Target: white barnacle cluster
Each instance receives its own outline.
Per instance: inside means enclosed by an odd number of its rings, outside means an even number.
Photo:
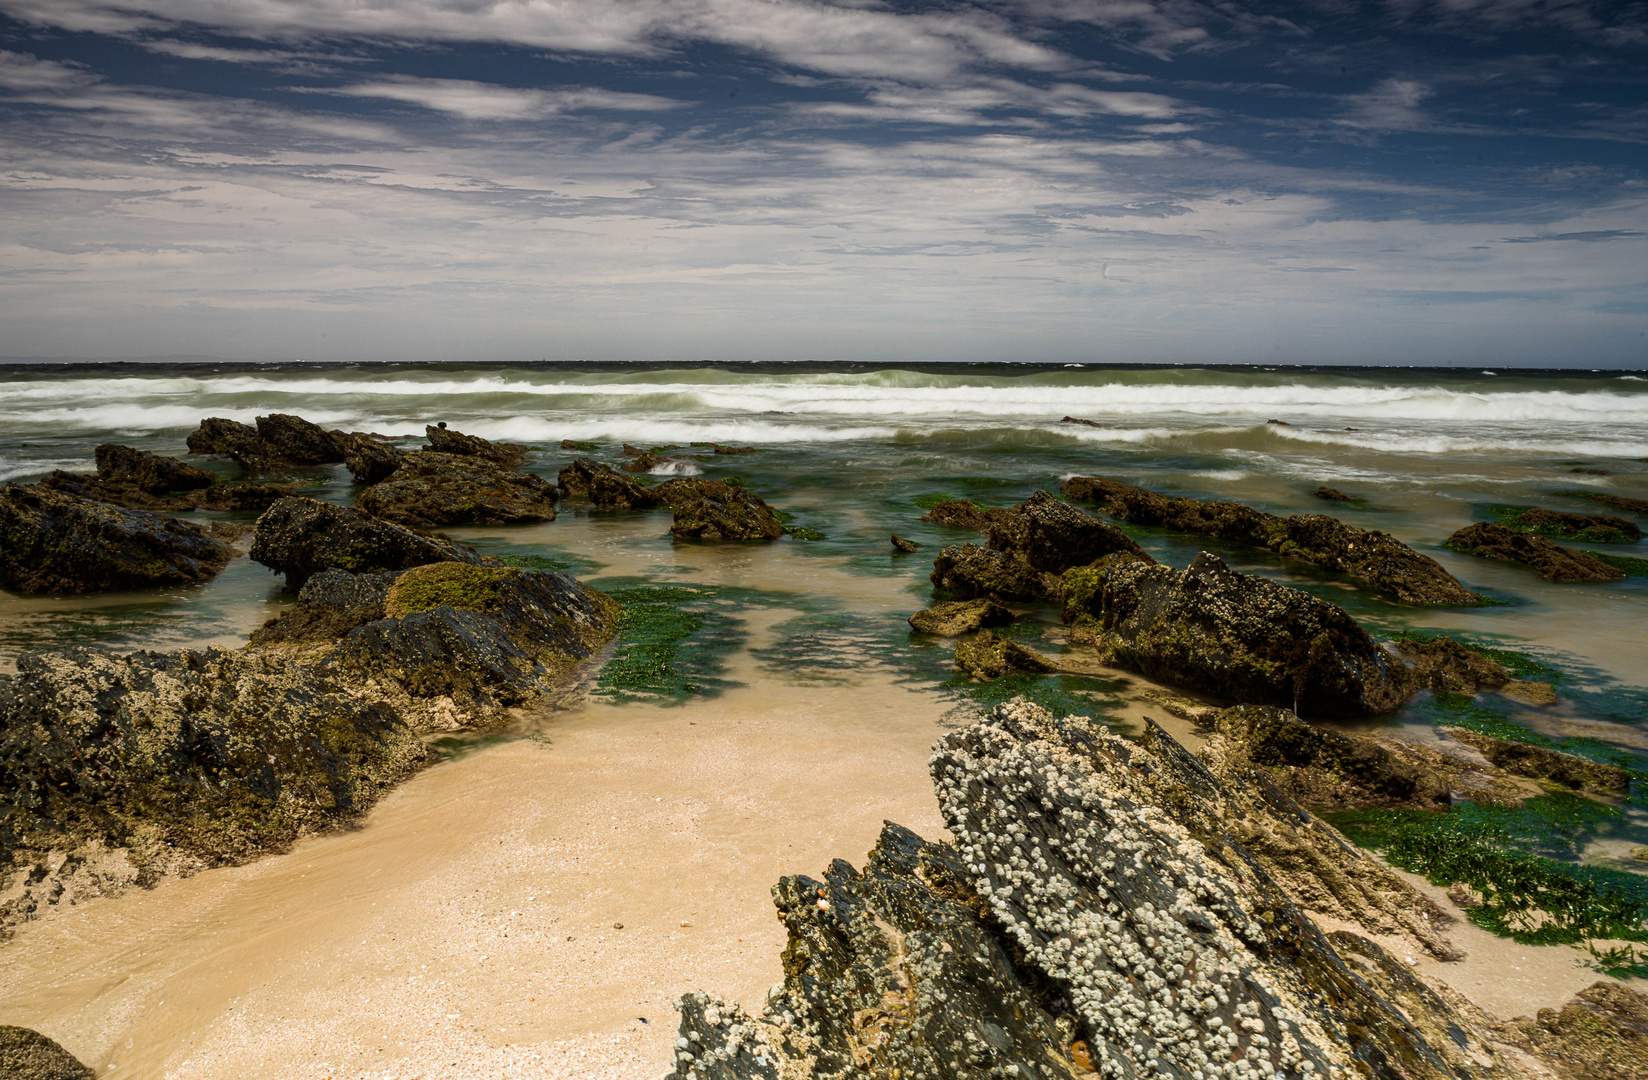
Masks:
[[[1036,706],[1015,702],[999,707],[985,723],[949,738],[931,763],[940,805],[976,889],[1034,963],[1063,984],[1092,1035],[1092,1062],[1102,1076],[1187,1076],[1193,1079],[1305,1077],[1339,1062],[1342,1053],[1304,1011],[1290,1008],[1248,943],[1263,940],[1263,929],[1243,905],[1234,881],[1163,807],[1148,753],[1114,736],[1099,735],[1097,755],[1061,736],[1058,723]]]
[[[704,1080],[704,1070],[719,1064],[736,1063],[742,1056],[746,1064],[765,1069],[780,1059],[767,1045],[763,1023],[752,1019],[735,1005],[728,1005],[709,998],[700,998],[705,1003],[701,1013],[702,1030],[686,1029],[675,1040],[676,1076],[686,1080]],[[684,1016],[689,1015],[690,1001],[685,997],[676,1003]]]

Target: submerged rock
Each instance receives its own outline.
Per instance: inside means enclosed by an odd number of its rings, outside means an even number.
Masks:
[[[789,935],[783,973],[760,1018],[700,994],[684,997],[673,1077],[727,1078],[1075,1078],[1094,1075],[1156,1080],[1242,1076],[1505,1079],[1514,1075],[1471,1018],[1419,983],[1393,955],[1352,931],[1323,934],[1306,909],[1451,952],[1430,925],[1442,912],[1234,759],[1204,766],[1153,724],[1140,745],[1117,737],[1081,718],[1056,720],[1036,706],[1014,701],[942,741],[929,765],[953,844],[933,844],[889,822],[861,872],[838,859],[820,879],[786,876],[772,893]]]
[[[1445,541],[1448,547],[1483,557],[1519,562],[1532,567],[1546,580],[1556,582],[1612,582],[1625,579],[1626,574],[1589,554],[1564,547],[1540,536],[1525,534],[1498,524],[1478,523],[1456,531]]]
[[[559,471],[558,478],[559,491],[562,497],[581,496],[586,497],[599,508],[620,510],[649,509],[660,505],[660,500],[651,490],[616,469],[587,457],[579,457]]]
[[[0,1076],[12,1080],[95,1080],[95,1073],[52,1039],[34,1030],[20,1027],[0,1025]]]
[[[1535,507],[1527,509],[1501,520],[1500,524],[1515,530],[1564,539],[1598,543],[1614,543],[1633,542],[1641,539],[1642,533],[1637,525],[1621,517],[1567,513]]]
[[[429,451],[451,455],[483,458],[514,469],[522,463],[530,447],[517,444],[495,443],[480,437],[465,434],[443,426],[426,426],[425,431]]]
[[[1351,497],[1340,490],[1323,485],[1312,492],[1312,496],[1328,501],[1335,501],[1346,502],[1351,501]]]
[[[671,533],[678,538],[717,540],[770,540],[785,535],[786,529],[765,501],[745,488],[699,477],[670,479],[651,489],[654,496],[675,510]]]
[[[1581,491],[1568,494],[1627,512],[1642,515],[1648,515],[1648,500],[1640,499],[1608,493]]]
[[[957,670],[977,679],[990,680],[1016,674],[1041,674],[1058,671],[1058,665],[1038,652],[984,629],[972,637],[958,642],[955,654],[955,662]]]
[[[983,532],[987,531],[992,523],[1011,515],[1009,508],[985,507],[967,500],[958,499],[939,502],[920,517],[923,522]]]
[[[1068,497],[1102,503],[1110,514],[1129,522],[1213,537],[1269,550],[1279,555],[1340,572],[1402,601],[1423,604],[1481,604],[1482,597],[1466,588],[1436,562],[1385,533],[1358,528],[1324,515],[1306,514],[1281,517],[1232,502],[1207,502],[1185,498],[1171,498],[1102,477],[1071,477],[1060,488]]]
[[[403,527],[352,510],[306,498],[281,499],[259,518],[250,554],[253,559],[286,577],[286,590],[296,593],[313,574],[332,567],[358,574],[404,569],[435,562],[451,561],[487,566],[501,565],[497,560],[446,540],[421,535]]]
[[[291,484],[233,482],[175,459],[109,442],[96,448],[98,473],[89,475],[55,471],[41,482],[43,487],[115,506],[159,512],[204,509],[220,510],[261,509],[296,491]]]
[[[950,637],[957,637],[986,627],[1010,624],[1015,617],[1011,611],[988,599],[976,599],[965,601],[938,603],[931,608],[915,613],[908,618],[909,625],[916,631]]]
[[[556,487],[539,476],[505,466],[486,456],[463,456],[431,451],[421,451],[404,455],[394,473],[356,495],[355,507],[374,517],[414,528],[432,529],[461,524],[510,524],[549,521],[555,518]]]
[[[1160,681],[1192,688],[1229,700],[1287,706],[1304,715],[1366,715],[1387,712],[1408,698],[1413,679],[1401,662],[1381,648],[1341,607],[1259,576],[1231,571],[1218,557],[1204,551],[1184,570],[1129,561],[1105,568],[1079,568],[1065,574],[1065,619],[1072,624],[1072,640],[1094,643],[1108,662]]]
[[[233,549],[200,525],[142,510],[122,508],[40,485],[0,487],[0,587],[31,594],[75,594],[203,582],[219,573],[233,556]]]
[[[907,554],[916,552],[922,545],[916,542],[905,539],[900,537],[896,534],[891,534],[891,544],[896,551]]]
[[[1424,639],[1405,635],[1394,642],[1396,648],[1405,657],[1414,662],[1414,674],[1419,684],[1438,692],[1474,693],[1481,689],[1497,689],[1511,681],[1510,673],[1499,664],[1444,634]]]
[[[121,656],[81,647],[62,652],[19,656],[16,675],[0,676],[0,796],[12,809],[0,824],[1,924],[14,925],[61,896],[61,883],[72,867],[64,855],[122,849],[135,884],[148,884],[165,872],[240,862],[284,847],[300,834],[349,821],[424,760],[423,744],[394,711],[380,702],[363,702],[312,670],[276,656],[216,649]]]
[[[1514,775],[1548,780],[1576,790],[1587,790],[1615,795],[1629,793],[1632,774],[1623,768],[1595,762],[1546,748],[1502,740],[1462,728],[1444,727],[1444,731],[1452,738],[1475,748],[1496,767]]]

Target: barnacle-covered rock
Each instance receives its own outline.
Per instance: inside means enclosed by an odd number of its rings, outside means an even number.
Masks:
[[[989,549],[1013,554],[1034,570],[1056,574],[1075,567],[1088,565],[1106,556],[1122,553],[1144,562],[1154,561],[1134,540],[1113,526],[1062,501],[1045,491],[1037,491],[1007,514],[996,517],[988,525]]]
[[[357,483],[374,484],[386,479],[397,470],[407,456],[406,452],[378,438],[362,434],[350,434],[339,437],[344,450],[344,462]]]
[[[421,535],[403,527],[349,509],[311,499],[285,498],[273,505],[258,520],[250,554],[253,559],[285,576],[287,591],[298,592],[311,575],[332,567],[355,573],[376,573],[447,561],[497,566],[499,561],[443,539]]]
[[[0,487],[0,587],[33,594],[78,594],[203,582],[215,576],[233,558],[233,548],[201,525],[143,510],[125,508],[40,485]]]
[[[1523,563],[1537,571],[1542,578],[1555,582],[1611,582],[1623,580],[1627,574],[1585,552],[1567,548],[1541,536],[1525,534],[1494,523],[1478,523],[1456,531],[1446,541],[1446,546],[1478,556]]]
[[[1015,619],[1011,611],[988,599],[975,599],[965,601],[943,602],[908,616],[909,625],[916,631],[950,637],[957,637],[988,627],[1006,625]]]
[[[1072,639],[1096,644],[1108,661],[1162,682],[1190,687],[1230,700],[1288,706],[1303,716],[1378,714],[1396,707],[1412,693],[1412,677],[1402,662],[1379,646],[1341,607],[1262,577],[1230,570],[1218,557],[1204,551],[1184,570],[1134,562],[1071,570],[1065,576],[1065,619],[1072,623]]]
[[[654,508],[659,505],[659,499],[650,489],[608,465],[587,457],[580,457],[561,469],[558,475],[559,492],[563,497],[580,496],[587,498],[599,508],[622,510]]]
[[[450,454],[425,450],[404,455],[393,473],[357,494],[354,506],[378,519],[414,528],[430,529],[462,524],[510,524],[549,521],[555,518],[556,487],[541,477],[506,466],[489,457]]]
[[[0,1026],[0,1075],[10,1080],[95,1080],[95,1073],[52,1039],[31,1029],[12,1026]]]
[[[1395,598],[1409,603],[1462,605],[1482,603],[1482,597],[1466,588],[1436,562],[1385,533],[1352,526],[1326,515],[1306,514],[1282,517],[1236,503],[1172,498],[1105,478],[1077,476],[1066,480],[1060,489],[1067,497],[1100,503],[1111,515],[1132,523],[1209,536],[1236,543],[1264,548],[1280,555],[1335,570]]]
[[[1016,674],[1037,674],[1058,671],[1056,663],[1035,651],[985,629],[957,644],[955,658],[957,670],[978,679],[988,680]]]

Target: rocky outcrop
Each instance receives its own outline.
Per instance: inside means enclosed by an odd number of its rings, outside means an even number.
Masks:
[[[915,553],[922,545],[916,542],[905,539],[900,537],[896,534],[891,534],[891,544],[895,551],[904,554]]]
[[[429,451],[451,455],[483,458],[512,469],[519,467],[523,462],[526,454],[531,448],[524,445],[492,442],[480,437],[465,434],[442,426],[426,426],[425,431]]]
[[[104,443],[94,449],[98,478],[109,482],[128,484],[149,495],[159,495],[208,487],[219,481],[217,474],[191,466],[178,460],[114,443]]]
[[[1011,515],[1011,509],[981,506],[968,500],[956,499],[938,503],[921,516],[920,520],[928,523],[983,532],[987,531],[992,523]]]
[[[228,482],[216,474],[167,457],[113,443],[101,445],[96,449],[98,472],[91,475],[54,471],[40,483],[44,488],[116,506],[157,512],[190,511],[198,509],[227,510],[263,509],[280,498],[294,494],[295,488],[291,484]]]
[[[1648,1075],[1648,996],[1620,983],[1598,981],[1578,994],[1560,1010],[1540,1009],[1535,1018],[1519,1018],[1498,1028],[1499,1035],[1554,1065],[1563,1080],[1637,1080]]]
[[[1627,794],[1630,788],[1631,775],[1625,768],[1595,762],[1542,747],[1502,740],[1461,728],[1445,727],[1444,731],[1452,738],[1476,749],[1496,768],[1517,776],[1549,780],[1575,790],[1586,790],[1613,795]]]
[[[407,456],[406,452],[372,436],[352,434],[340,437],[344,452],[344,462],[357,483],[374,484],[386,479],[396,471]]]
[[[1415,678],[1418,684],[1437,692],[1474,693],[1482,689],[1497,689],[1511,681],[1511,674],[1499,664],[1446,635],[1422,638],[1404,634],[1393,642],[1400,654],[1413,662]]]
[[[674,510],[674,521],[670,531],[676,538],[715,540],[771,540],[785,535],[786,529],[765,501],[745,488],[699,477],[670,479],[652,488],[652,495]]]
[[[1385,533],[1358,528],[1324,515],[1309,514],[1280,517],[1233,502],[1206,502],[1185,498],[1171,498],[1102,477],[1071,477],[1060,488],[1068,497],[1102,504],[1110,514],[1128,522],[1201,535],[1266,549],[1279,555],[1337,571],[1390,596],[1408,603],[1464,605],[1482,603],[1482,597],[1466,588],[1436,562]]]
[[[1612,582],[1625,579],[1626,574],[1589,554],[1564,547],[1540,536],[1525,534],[1498,524],[1478,523],[1456,531],[1446,541],[1447,547],[1483,557],[1519,562],[1532,567],[1546,580],[1560,583],[1583,582]]]
[[[1580,491],[1568,493],[1574,496],[1602,504],[1621,511],[1642,515],[1648,515],[1648,500],[1634,498],[1607,493]]]
[[[1634,542],[1641,539],[1641,530],[1632,522],[1620,517],[1569,513],[1534,507],[1503,517],[1499,523],[1513,530],[1561,539],[1597,543],[1613,543]]]
[[[1059,574],[1073,567],[1085,566],[1103,559],[1130,559],[1149,563],[1154,561],[1137,543],[1116,528],[1057,499],[1040,490],[1021,504],[995,512],[983,525],[990,538],[984,551],[971,544],[945,546],[937,557],[931,579],[935,587],[960,597],[1059,602],[1063,592]]]
[[[988,599],[977,599],[966,601],[939,603],[928,609],[915,613],[908,618],[909,625],[916,631],[950,637],[958,637],[987,627],[1005,625],[1013,622],[1014,616],[1011,611]]]
[[[1498,1057],[1477,1023],[1416,980],[1396,957],[1354,931],[1322,932],[1308,915],[1312,910],[1451,955],[1433,926],[1444,914],[1232,756],[1204,765],[1152,724],[1135,744],[1079,718],[1056,720],[1036,706],[1013,702],[941,742],[929,764],[953,844],[933,844],[889,822],[861,872],[837,859],[822,878],[785,877],[772,892],[788,934],[783,981],[759,1018],[700,994],[683,998],[674,1078],[732,1078],[1075,1078],[1094,1075],[1156,1080],[1219,1076],[1359,1076],[1382,1080],[1505,1080],[1518,1074]]]
[[[954,658],[957,671],[976,679],[989,680],[1017,674],[1043,674],[1058,671],[1057,663],[1037,652],[985,629],[973,636],[958,642]]]
[[[186,440],[189,452],[228,456],[250,471],[345,463],[345,435],[341,432],[329,432],[298,416],[287,414],[271,414],[256,418],[256,428],[226,418],[207,418]]]
[[[450,561],[481,565],[500,565],[497,560],[443,539],[420,535],[402,527],[352,510],[310,499],[290,498],[277,502],[258,519],[250,556],[285,577],[287,591],[298,592],[311,575],[326,569],[341,569],[357,574],[401,570],[430,563]]]
[[[95,1080],[95,1073],[52,1039],[31,1029],[0,1025],[0,1075],[10,1080]]]
[[[1311,492],[1314,497],[1328,501],[1346,502],[1351,501],[1351,497],[1340,490],[1323,485]]]
[[[302,833],[336,825],[358,816],[385,788],[416,769],[425,756],[422,743],[394,711],[380,702],[363,702],[312,670],[272,655],[218,650],[122,655],[84,649],[19,656],[16,675],[0,676],[0,799],[11,808],[0,824],[1,925],[12,926],[52,904],[74,900],[63,891],[78,862],[121,852],[130,883],[147,884],[166,872],[240,862],[284,847]]]
[[[1218,557],[1204,551],[1184,570],[1135,562],[1069,571],[1065,576],[1065,619],[1072,624],[1072,640],[1094,643],[1106,661],[1162,682],[1184,686],[1233,701],[1287,706],[1307,717],[1381,714],[1401,704],[1413,690],[1412,676],[1400,661],[1380,647],[1341,607],[1259,576],[1232,571]]]
[[[31,594],[76,594],[204,582],[216,575],[231,560],[233,549],[202,526],[142,510],[127,509],[38,485],[0,487],[0,587]]]
[[[616,469],[587,457],[579,457],[559,471],[558,478],[559,492],[562,497],[584,496],[601,509],[626,510],[649,509],[660,505],[658,497],[649,489]]]
[[[513,524],[554,520],[556,487],[535,474],[516,470],[483,456],[464,456],[428,451],[405,454],[393,474],[357,494],[354,507],[374,517],[412,528],[433,529],[462,524]]]
[[[935,558],[930,580],[937,590],[961,598],[986,598],[1000,602],[1021,601],[1055,601],[1060,594],[1060,576],[1035,570],[1012,553],[986,549],[973,544],[946,545]]]

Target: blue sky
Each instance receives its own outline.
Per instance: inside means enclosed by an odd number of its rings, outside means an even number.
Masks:
[[[1322,0],[1268,5],[1167,0],[1001,0],[989,4],[780,0],[0,0],[0,354],[15,356],[211,355],[251,359],[822,358],[1648,366],[1648,4],[1549,0]]]

